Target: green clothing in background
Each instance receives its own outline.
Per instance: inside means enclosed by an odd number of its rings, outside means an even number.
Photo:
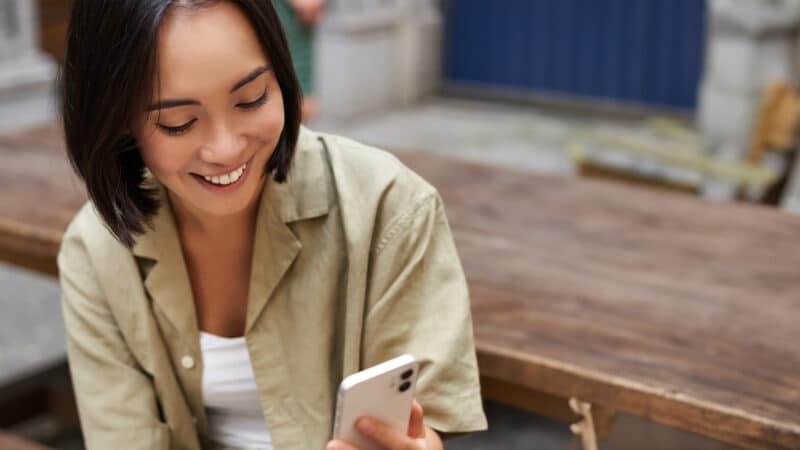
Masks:
[[[273,4],[277,12],[286,35],[297,76],[301,85],[304,95],[309,95],[314,93],[313,74],[313,45],[314,27],[305,25],[300,22],[295,11],[289,4],[288,0],[273,0]]]

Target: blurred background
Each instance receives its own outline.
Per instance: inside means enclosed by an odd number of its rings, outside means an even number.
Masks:
[[[396,152],[421,151],[538,173],[610,179],[648,189],[670,190],[721,202],[758,203],[794,214],[800,212],[800,164],[797,157],[798,94],[800,2],[793,0],[330,0],[310,33],[298,32],[306,41],[294,51],[304,74],[307,94],[314,99],[305,123],[313,129],[341,134]],[[56,280],[3,263],[0,272],[0,427],[58,448],[81,449],[66,371]],[[70,0],[0,0],[0,146],[34,136],[28,130],[53,130],[56,122],[52,85],[59,64],[63,59]],[[491,431],[447,443],[451,449],[565,449],[575,444],[565,424],[499,404],[487,403]],[[603,449],[732,448],[700,437],[623,415]]]

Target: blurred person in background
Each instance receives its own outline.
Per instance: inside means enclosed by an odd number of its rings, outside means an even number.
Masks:
[[[66,57],[61,76],[61,107],[67,152],[90,197],[66,230],[58,258],[69,363],[87,449],[197,450],[202,449],[358,450],[342,442],[330,441],[338,386],[343,377],[407,352],[420,360],[420,371],[407,435],[368,420],[359,422],[361,432],[388,449],[442,450],[441,435],[485,429],[466,283],[440,198],[435,189],[389,154],[342,137],[313,132],[301,126],[301,91],[273,3],[261,0],[75,0],[69,28]]]
[[[303,92],[302,109],[302,121],[306,123],[315,118],[319,112],[319,103],[315,94],[314,77],[314,37],[316,29],[324,14],[327,0],[272,0],[287,38],[296,73]]]

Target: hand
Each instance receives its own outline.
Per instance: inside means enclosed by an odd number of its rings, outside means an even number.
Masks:
[[[322,19],[324,13],[326,0],[289,0],[289,5],[296,11],[299,21],[308,26],[314,25]]]
[[[444,450],[437,433],[423,424],[423,409],[416,400],[412,403],[412,407],[407,436],[370,417],[361,417],[355,425],[360,432],[388,450]],[[328,443],[325,450],[359,450],[358,448],[343,441],[335,440]]]

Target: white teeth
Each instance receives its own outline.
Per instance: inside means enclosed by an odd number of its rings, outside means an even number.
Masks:
[[[240,179],[246,167],[246,164],[242,165],[242,166],[228,174],[226,174],[219,176],[204,176],[205,180],[214,184],[221,185],[225,185],[232,184]]]

